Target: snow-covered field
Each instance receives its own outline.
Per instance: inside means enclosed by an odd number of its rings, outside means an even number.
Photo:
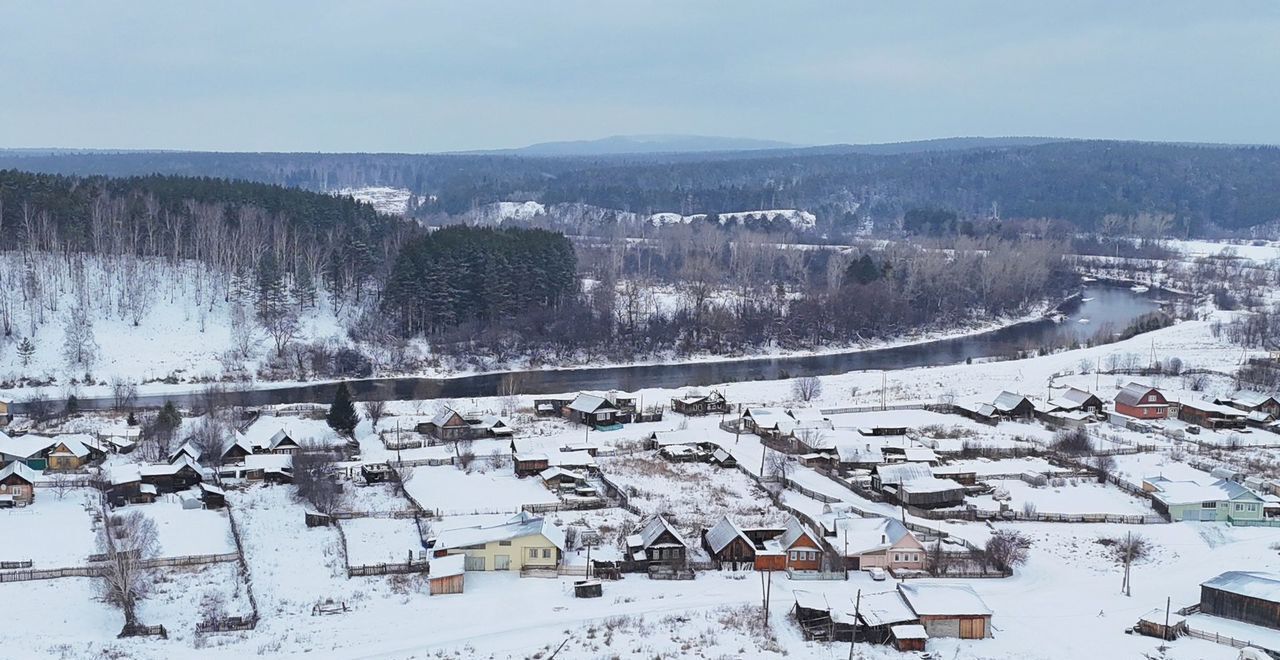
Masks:
[[[417,527],[412,519],[397,519],[364,518],[340,521],[341,527],[346,540],[346,549],[348,562],[351,566],[389,563],[403,563],[412,557],[416,558],[423,550]]]
[[[1148,502],[1130,495],[1110,485],[1097,484],[1094,479],[1065,479],[1062,486],[1033,487],[1023,481],[1014,479],[1004,479],[988,481],[998,492],[1002,491],[1010,497],[1005,501],[1014,512],[1023,512],[1025,503],[1032,502],[1037,513],[1048,514],[1058,513],[1067,514],[1155,514]],[[999,510],[1001,502],[989,495],[968,498],[967,502],[985,510]]]
[[[338,190],[333,194],[349,196],[359,201],[369,203],[379,212],[394,215],[402,215],[406,212],[409,199],[413,194],[410,190],[385,186],[370,186],[357,188],[343,188]]]
[[[62,500],[48,490],[41,491],[31,506],[13,509],[0,509],[0,561],[33,561],[33,568],[63,568],[87,565],[87,558],[98,551],[92,513],[96,508],[96,494],[86,489],[76,489],[66,493]]]
[[[155,521],[159,540],[161,557],[180,557],[198,555],[222,554],[236,552],[225,511],[200,509],[184,510],[179,502],[167,496],[152,504],[125,507],[119,511],[139,511]]]

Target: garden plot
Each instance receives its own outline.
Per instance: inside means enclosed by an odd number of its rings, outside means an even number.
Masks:
[[[543,486],[541,480],[535,477],[521,479],[508,471],[484,473],[475,471],[469,473],[452,466],[425,466],[414,468],[410,479],[404,487],[423,507],[443,515],[457,515],[477,513],[517,513],[525,504],[558,504],[559,498]]]
[[[348,564],[352,566],[391,563],[403,563],[411,558],[415,558],[424,550],[419,535],[418,528],[413,519],[362,518],[339,521],[346,541],[346,552]]]
[[[1014,475],[1026,473],[1045,474],[1070,473],[1072,470],[1055,466],[1039,456],[1005,459],[990,459],[982,458],[953,461],[947,463],[944,469],[948,472],[974,472],[979,479],[991,475]]]
[[[258,486],[242,491],[229,492],[243,541],[246,558],[264,616],[308,613],[318,599],[342,596],[350,591],[342,558],[342,549],[337,531],[329,527],[307,528],[304,522],[304,508],[292,501],[292,488]]]
[[[696,531],[711,527],[725,514],[733,516],[738,523],[747,526],[780,523],[786,517],[773,506],[766,493],[758,484],[738,469],[724,468],[702,463],[670,463],[651,452],[641,455],[600,460],[601,469],[610,480],[627,493],[629,503],[649,515],[660,513],[667,516],[683,533],[692,534],[691,538],[696,538]]]
[[[588,553],[583,546],[583,533],[588,530],[598,535],[598,541],[589,552],[591,560],[609,561],[623,559],[626,548],[625,537],[645,521],[642,518],[622,508],[607,508],[578,511],[567,511],[545,514],[547,518],[563,529],[574,528],[577,542],[566,552],[564,562],[570,565],[586,565]],[[685,540],[697,546],[697,536],[689,536]]]
[[[60,578],[58,579],[0,583],[0,601],[10,605],[5,607],[3,629],[6,634],[20,631],[23,639],[37,642],[41,647],[73,642],[113,640],[123,626],[124,618],[121,612],[101,601],[101,581],[93,578]],[[11,643],[6,643],[0,653],[4,657],[39,657],[35,654],[23,654],[13,650]],[[72,654],[66,657],[98,657],[98,653],[79,655]],[[114,657],[130,657],[126,654]]]
[[[1003,502],[1016,512],[1023,512],[1027,506],[1034,506],[1035,512],[1043,514],[1097,514],[1140,515],[1154,513],[1146,500],[1134,497],[1112,486],[1098,483],[1092,479],[1068,479],[1053,479],[1050,483],[1062,483],[1058,486],[1034,487],[1020,480],[1010,479],[987,481],[999,492],[1007,493],[1009,498]],[[985,510],[999,510],[1001,503],[994,494],[968,498],[967,502]]]
[[[226,512],[218,510],[194,509],[183,509],[179,502],[162,500],[151,504],[125,507],[119,511],[138,511],[155,521],[160,545],[160,557],[178,557],[232,553],[235,549]]]
[[[20,561],[31,560],[34,568],[62,568],[86,565],[88,556],[97,552],[95,530],[91,511],[96,511],[96,500],[88,489],[75,489],[65,494],[64,499],[58,499],[52,492],[40,490],[32,505],[20,508],[0,510],[0,561]]]
[[[171,640],[191,642],[198,639],[193,631],[201,619],[207,616],[214,618],[230,616],[251,617],[252,611],[245,586],[236,561],[187,567],[162,569],[154,572],[153,588],[141,603],[139,614],[141,620],[150,625],[165,625]]]
[[[344,486],[344,493],[337,509],[341,511],[376,512],[408,511],[414,509],[411,502],[399,492],[397,483],[377,483],[364,486],[352,486],[348,481]]]

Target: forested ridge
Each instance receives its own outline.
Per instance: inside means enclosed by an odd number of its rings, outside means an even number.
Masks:
[[[1096,228],[1105,216],[1170,215],[1170,231],[1182,236],[1243,229],[1277,221],[1280,200],[1280,149],[1273,147],[1215,146],[1109,141],[1059,141],[1040,144],[1015,144],[900,153],[832,147],[757,152],[593,157],[522,157],[505,155],[124,153],[120,154],[0,154],[0,166],[64,173],[127,175],[154,172],[241,178],[315,190],[372,185],[398,186],[415,192],[418,215],[460,214],[489,202],[534,200],[547,204],[574,202],[633,212],[719,213],[791,207],[817,213],[822,231],[846,229],[859,218],[893,222],[914,207],[942,207],[966,218],[1050,219],[1067,221],[1085,230]]]

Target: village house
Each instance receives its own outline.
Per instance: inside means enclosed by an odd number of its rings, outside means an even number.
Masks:
[[[1211,403],[1200,400],[1181,401],[1178,413],[1178,419],[1210,429],[1237,429],[1246,427],[1247,413],[1233,407]]]
[[[0,507],[28,506],[34,501],[34,486],[36,478],[35,471],[22,462],[14,461],[0,469]]]
[[[140,504],[154,502],[158,494],[156,487],[152,484],[143,484],[140,464],[121,464],[112,466],[106,471],[105,478],[106,485],[104,492],[109,503],[113,506],[122,506],[128,504]]]
[[[193,462],[198,462],[202,455],[202,452],[194,447],[190,441],[186,441],[179,447],[169,454],[168,459],[169,463],[174,463],[184,456],[188,457]]]
[[[712,414],[724,414],[730,411],[730,406],[723,395],[718,391],[714,390],[707,394],[687,394],[683,397],[671,399],[672,411],[689,416],[698,416]]]
[[[6,398],[0,398],[0,426],[3,426],[7,425],[13,421],[13,414],[12,410],[13,406],[13,400]]]
[[[226,492],[221,488],[205,482],[201,482],[197,487],[200,498],[205,508],[210,509],[219,509],[225,506],[226,502]]]
[[[940,508],[963,505],[965,494],[964,486],[954,480],[935,477],[927,464],[919,463],[879,464],[872,469],[871,478],[872,488],[894,501],[904,504],[926,508]]]
[[[1261,421],[1280,419],[1280,399],[1276,395],[1244,390],[1234,392],[1228,396],[1215,399],[1215,403],[1232,407],[1248,413],[1262,413],[1257,419]]]
[[[1129,382],[1116,396],[1114,400],[1114,408],[1117,413],[1142,420],[1157,419],[1164,419],[1168,417],[1169,404],[1165,396],[1155,388],[1135,382]]]
[[[919,619],[904,599],[899,591],[891,591],[863,594],[858,603],[849,602],[849,612],[854,612],[856,607],[858,623],[862,628],[860,639],[873,644],[894,644],[893,628],[902,626],[919,624]]]
[[[224,450],[221,463],[225,465],[231,465],[242,464],[248,456],[268,454],[285,455],[291,455],[301,450],[302,446],[288,434],[286,430],[282,428],[265,440],[252,440],[238,431],[234,432],[232,444]]]
[[[419,425],[416,429],[420,432],[442,441],[458,441],[473,438],[472,426],[461,414],[449,407],[442,407],[431,420]]]
[[[54,471],[72,471],[80,469],[95,460],[103,458],[104,454],[95,447],[88,445],[86,441],[92,442],[91,436],[77,434],[56,436],[47,441],[51,443],[47,452],[47,470]]]
[[[1207,484],[1195,481],[1174,481],[1159,476],[1144,478],[1142,486],[1143,490],[1151,494],[1153,508],[1173,522],[1188,521],[1250,521],[1263,519],[1265,499],[1248,488],[1231,480],[1220,479]]]
[[[927,632],[929,637],[957,637],[963,639],[982,639],[990,636],[992,611],[973,589],[965,585],[917,584],[902,583],[898,585],[898,590]]]
[[[465,555],[465,571],[496,571],[540,569],[557,569],[565,549],[565,538],[563,530],[542,518],[523,511],[502,524],[457,528],[439,532],[431,547],[435,558],[456,554]]]
[[[20,462],[35,470],[43,470],[47,468],[47,451],[53,442],[51,438],[32,434],[13,437],[0,431],[0,466],[4,466],[14,462]]]
[[[1036,407],[1030,399],[1023,395],[1007,391],[1003,391],[989,401],[982,398],[973,398],[955,402],[954,407],[958,414],[983,423],[994,424],[1002,420],[1023,419],[1030,419],[1036,414]]]
[[[649,565],[684,565],[687,561],[688,544],[663,515],[656,515],[647,521],[639,531],[627,537],[627,560],[633,562],[643,562]]]
[[[778,542],[781,549],[785,554],[785,563],[783,569],[792,572],[814,572],[822,570],[822,559],[823,555],[822,546],[818,538],[808,530],[798,518],[791,516],[787,521],[785,532],[779,537]],[[757,561],[757,569],[761,568]]]
[[[562,409],[564,417],[573,422],[596,428],[612,427],[616,425],[631,422],[636,412],[636,398],[632,395],[617,391],[611,391],[604,393],[594,393],[584,392],[580,393]]]
[[[587,481],[584,474],[557,466],[552,466],[539,473],[539,477],[543,480],[545,486],[554,492],[566,491],[572,491]]]
[[[1101,398],[1092,393],[1085,390],[1073,387],[1069,387],[1064,391],[1050,397],[1046,403],[1051,412],[1084,412],[1096,415],[1101,414],[1104,408],[1104,403]]]
[[[511,424],[509,420],[501,416],[490,414],[484,414],[471,423],[472,432],[475,437],[509,437],[514,435],[515,429]]]
[[[1257,571],[1227,571],[1201,584],[1200,612],[1206,614],[1273,629],[1280,629],[1280,575]]]
[[[871,568],[882,568],[892,571],[925,569],[927,553],[923,545],[902,522],[894,518],[878,517],[865,518],[853,512],[829,511],[822,516],[821,521],[828,544],[844,557],[845,568],[849,570],[867,570]]]
[[[743,429],[765,437],[775,437],[780,433],[779,424],[786,420],[794,421],[784,409],[778,408],[756,407],[749,407],[742,411],[740,422]]]
[[[176,492],[190,488],[201,482],[203,477],[199,466],[186,455],[181,455],[171,464],[152,464],[139,466],[140,477],[143,484],[154,486],[157,494],[164,494]]]
[[[756,561],[756,544],[727,514],[711,528],[703,531],[701,543],[718,567],[733,570],[751,569]]]

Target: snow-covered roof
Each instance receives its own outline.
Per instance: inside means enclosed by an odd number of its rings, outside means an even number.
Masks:
[[[974,616],[991,615],[992,611],[981,598],[970,586],[962,585],[913,584],[902,583],[897,587],[913,611],[920,616],[958,616],[969,615]]]
[[[0,431],[0,455],[4,455],[22,459],[30,458],[48,449],[53,443],[53,438],[31,434],[16,437],[12,437]]]
[[[731,543],[736,538],[741,538],[749,546],[753,546],[751,541],[742,530],[731,518],[726,515],[714,526],[705,532],[705,539],[708,545],[714,553],[718,553]]]
[[[900,487],[903,492],[920,494],[925,493],[934,493],[951,491],[956,490],[963,490],[964,486],[956,481],[951,479],[930,476],[929,478],[913,479],[907,482],[902,483]]]
[[[201,482],[197,486],[200,490],[207,493],[212,494],[225,496],[226,492],[222,489],[214,485]]]
[[[1254,410],[1249,412],[1246,418],[1249,421],[1256,423],[1265,423],[1271,421],[1271,415],[1268,414],[1260,410]]]
[[[583,393],[579,393],[567,406],[570,410],[583,413],[612,412],[618,412],[605,397],[593,394]]]
[[[1151,495],[1166,505],[1191,504],[1215,501],[1225,501],[1242,499],[1262,502],[1262,498],[1242,485],[1226,479],[1220,479],[1207,484],[1193,480],[1175,481],[1159,477],[1153,477],[1144,480],[1156,489]]]
[[[1201,586],[1239,595],[1255,598],[1272,602],[1280,602],[1280,574],[1255,571],[1228,571],[1202,583]]]
[[[706,429],[694,429],[689,428],[666,431],[654,431],[649,439],[659,447],[664,447],[674,445],[692,445],[712,441]]]
[[[492,414],[486,414],[480,417],[479,421],[472,425],[473,427],[484,430],[489,430],[497,432],[502,429],[510,429],[511,425],[507,419],[501,416]]]
[[[1227,418],[1244,418],[1246,413],[1239,409],[1213,403],[1199,399],[1193,399],[1181,402],[1182,408],[1189,408]]]
[[[861,595],[861,601],[857,605],[858,615],[866,625],[873,627],[911,622],[918,620],[917,615],[913,612],[900,593],[896,591],[888,591]],[[850,598],[848,609],[852,612],[855,604]]]
[[[1092,393],[1075,387],[1071,387],[1064,391],[1053,396],[1047,401],[1051,406],[1066,410],[1073,410],[1081,407],[1088,403],[1090,399],[1094,397]]]
[[[669,532],[680,544],[687,547],[687,543],[669,522],[661,515],[656,515],[648,521],[646,525],[633,535],[640,542],[633,545],[628,541],[630,547],[648,548],[665,532]]]
[[[1161,626],[1166,625],[1166,620],[1169,626],[1175,626],[1180,625],[1185,622],[1185,617],[1179,614],[1175,611],[1170,612],[1166,607],[1157,607],[1147,612],[1139,617],[1139,622],[1149,623]]]
[[[993,407],[1002,412],[1008,412],[1013,410],[1029,399],[1023,395],[1007,391],[1002,391],[992,402]]]
[[[783,549],[790,549],[802,538],[808,538],[817,548],[822,546],[809,530],[794,515],[789,517],[786,526],[786,530],[779,540],[780,544]]]
[[[798,608],[827,612],[831,609],[824,594],[820,592],[813,592],[805,590],[794,590],[793,595]]]
[[[292,469],[293,456],[286,454],[252,454],[245,457],[244,468],[247,470],[266,470],[275,471],[288,470]]]
[[[1135,382],[1130,382],[1117,394],[1114,400],[1117,404],[1122,404],[1132,406],[1155,405],[1166,405],[1159,402],[1153,404],[1149,403],[1144,403],[1144,398],[1149,392],[1156,391],[1153,387]]]
[[[438,427],[445,427],[456,415],[461,421],[462,417],[455,410],[449,407],[442,407],[432,418],[431,423]]]
[[[595,460],[588,451],[570,451],[548,452],[547,457],[550,466],[578,466],[583,467],[596,465]]]
[[[112,486],[141,481],[141,473],[140,466],[134,463],[112,465],[108,470],[107,476]]]
[[[169,459],[171,462],[175,460],[180,456],[185,454],[193,459],[198,461],[202,453],[188,441],[183,443],[181,446],[170,454]]]
[[[465,560],[466,558],[464,554],[454,554],[432,559],[429,563],[429,578],[434,579],[462,575],[465,571]]]
[[[199,473],[201,468],[188,456],[184,454],[180,454],[173,463],[165,464],[154,464],[140,465],[139,469],[141,476],[162,476],[175,474],[185,467],[189,467]]]
[[[289,435],[284,428],[282,428],[270,437],[266,445],[269,449],[274,450],[284,443],[297,444]]]
[[[579,473],[556,466],[551,466],[539,473],[539,477],[545,481],[563,477],[577,481],[585,480],[585,477]]]
[[[560,550],[565,550],[565,539],[563,530],[543,518],[534,516],[524,511],[514,516],[506,522],[495,525],[466,527],[442,531],[436,538],[435,549],[440,550],[452,549],[526,537],[540,534]]]
[[[52,440],[50,447],[56,448],[60,445],[66,448],[67,452],[82,460],[90,454],[90,448],[85,444],[85,440],[92,441],[92,438],[86,435],[78,434],[55,436]]]
[[[916,463],[902,463],[889,465],[880,465],[875,468],[882,484],[900,484],[919,479],[927,479],[934,478],[929,466]]]
[[[827,422],[830,420],[823,415],[819,409],[811,408],[793,408],[788,411],[791,417],[799,421],[808,421]]]
[[[28,484],[34,484],[36,477],[35,471],[25,464],[20,462],[15,461],[0,469],[0,481],[12,476],[16,476],[28,482]]]
[[[835,545],[849,556],[857,556],[865,553],[881,551],[891,547],[911,533],[898,519],[883,517],[869,517],[865,518],[852,514],[829,513],[824,515],[824,525],[836,532]]]
[[[919,624],[905,624],[892,626],[890,630],[893,637],[898,640],[915,639],[928,639],[928,635],[924,626]]]
[[[1239,390],[1226,397],[1221,397],[1216,401],[1220,402],[1233,403],[1248,408],[1253,409],[1271,403],[1280,403],[1280,399],[1277,399],[1276,395],[1266,393],[1244,390]]]
[[[926,448],[908,448],[904,450],[905,460],[908,462],[936,462],[940,459],[932,449]]]

